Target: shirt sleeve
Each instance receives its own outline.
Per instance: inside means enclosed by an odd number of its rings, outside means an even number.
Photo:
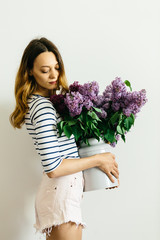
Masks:
[[[59,149],[59,145],[57,137],[57,117],[56,112],[52,104],[49,100],[45,99],[42,98],[34,107],[30,113],[30,115],[31,121],[34,127],[36,135],[36,148],[38,148],[38,152],[41,158],[41,163],[45,172],[47,173],[52,171],[56,169],[61,163],[63,159],[61,158]]]

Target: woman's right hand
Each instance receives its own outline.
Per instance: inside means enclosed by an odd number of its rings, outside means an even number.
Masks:
[[[119,178],[119,174],[117,161],[116,163],[115,159],[115,155],[109,152],[105,153],[96,154],[96,156],[99,160],[99,163],[98,168],[104,172],[106,173],[110,180],[114,183],[114,181],[113,174],[118,180]]]

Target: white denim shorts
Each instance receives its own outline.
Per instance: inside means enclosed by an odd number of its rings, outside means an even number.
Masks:
[[[87,225],[82,221],[81,210],[80,206],[83,195],[84,181],[82,171],[69,175],[64,176],[55,178],[49,178],[47,174],[44,171],[43,174],[42,179],[37,191],[36,195],[35,204],[35,213],[36,223],[33,225],[36,229],[36,233],[39,232],[43,234],[46,233],[49,235],[52,230],[52,226],[56,226],[70,221],[76,223],[76,228],[80,223],[84,229]]]

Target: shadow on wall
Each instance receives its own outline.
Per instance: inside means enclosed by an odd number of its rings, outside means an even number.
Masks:
[[[33,197],[34,200],[37,189],[41,179],[42,174],[42,170],[41,165],[39,161],[38,156],[33,146],[32,140],[25,128],[25,125],[21,130],[17,129],[15,130],[11,125],[9,121],[9,116],[13,109],[13,108],[7,106],[1,106],[0,110],[1,142],[1,172],[0,176],[1,180],[0,182],[1,186],[1,213],[0,217],[1,225],[1,229],[0,238],[8,240],[17,240],[22,239],[21,233],[24,236],[26,226],[29,225],[32,220],[32,212],[34,212],[34,206],[31,206],[31,210],[27,206]],[[27,231],[25,236],[27,237]],[[24,237],[23,237],[23,239],[28,239]]]

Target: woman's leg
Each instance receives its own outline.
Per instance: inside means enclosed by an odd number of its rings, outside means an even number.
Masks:
[[[69,223],[65,223],[55,227],[52,227],[52,231],[49,236],[46,237],[46,240],[82,240],[82,225],[80,225],[76,226],[76,224],[72,222],[67,222]]]

